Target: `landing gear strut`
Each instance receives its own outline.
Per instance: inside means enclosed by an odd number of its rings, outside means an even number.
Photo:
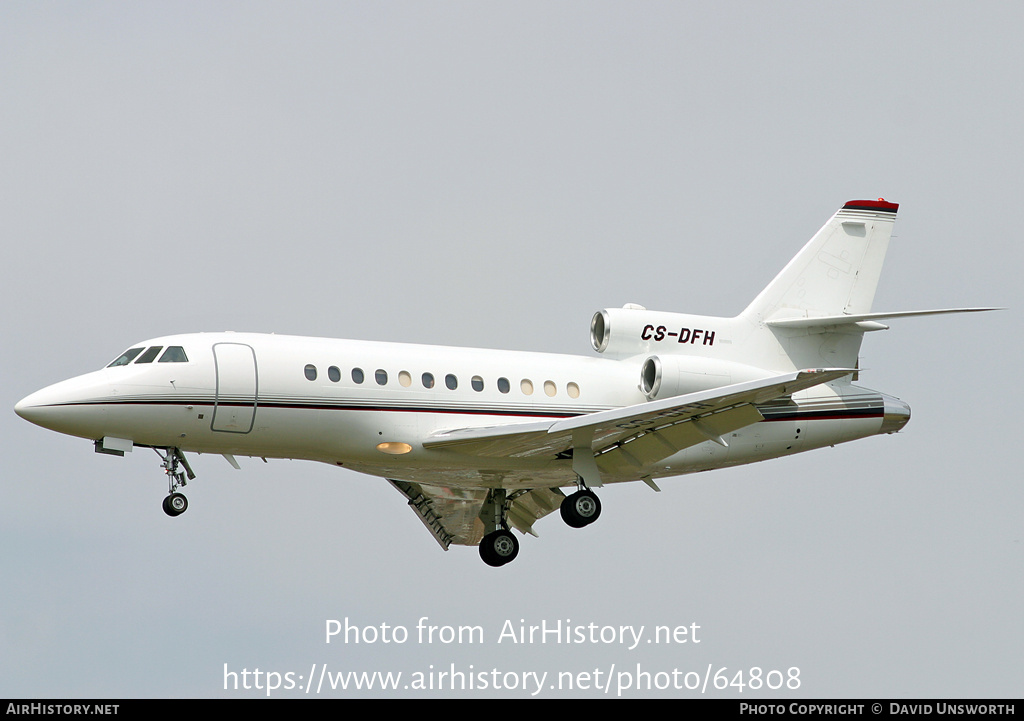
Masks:
[[[519,542],[508,527],[506,517],[508,507],[510,502],[504,489],[494,489],[490,493],[481,512],[481,519],[488,531],[479,544],[479,552],[482,560],[489,566],[496,567],[504,565],[515,559],[519,551]]]
[[[560,514],[564,522],[572,528],[581,528],[592,523],[597,520],[601,512],[601,505],[597,496],[583,484],[582,479],[578,479],[579,490],[566,497],[562,502],[560,508]]]
[[[177,492],[179,488],[185,486],[188,480],[193,480],[195,475],[181,451],[176,448],[168,448],[164,449],[154,449],[163,461],[162,465],[168,477],[169,495],[163,500],[163,510],[168,516],[175,517],[185,512],[188,506],[187,498],[181,493]]]

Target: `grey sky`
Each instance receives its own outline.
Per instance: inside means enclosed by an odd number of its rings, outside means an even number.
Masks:
[[[1021,247],[1011,221],[1022,190],[1022,7],[1009,3],[340,3],[5,3],[0,10],[0,224],[4,246],[0,398],[5,500],[0,515],[0,697],[247,696],[222,690],[223,669],[394,671],[564,671],[801,668],[798,691],[743,693],[743,697],[1021,696],[1024,585],[1019,462]],[[862,384],[908,400],[915,414],[904,432],[777,461],[665,481],[660,496],[641,484],[605,488],[601,522],[577,533],[550,517],[512,565],[491,570],[467,547],[443,553],[385,481],[310,463],[241,459],[242,472],[213,456],[196,457],[188,513],[172,521],[159,510],[166,484],[155,454],[138,449],[123,460],[94,454],[90,444],[33,427],[10,411],[17,400],[44,385],[102,366],[135,341],[174,332],[229,329],[589,354],[588,327],[593,311],[633,301],[660,310],[731,316],[741,309],[845,200],[882,196],[902,205],[874,310],[1001,305],[1002,313],[902,320],[864,340]],[[496,641],[505,619],[606,625],[701,625],[700,645],[513,645]],[[485,644],[324,644],[325,619],[414,627],[422,615],[436,624],[483,626]]]

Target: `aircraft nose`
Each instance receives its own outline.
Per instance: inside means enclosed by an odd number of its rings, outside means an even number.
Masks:
[[[910,406],[902,400],[887,396],[884,403],[883,422],[879,433],[895,433],[902,429],[910,419],[911,415]]]
[[[34,424],[48,429],[68,434],[90,436],[93,431],[85,426],[92,422],[94,414],[78,407],[75,402],[82,394],[83,389],[89,389],[77,378],[49,386],[27,396],[18,402],[14,408],[17,415]]]
[[[40,407],[36,400],[37,393],[27,396],[18,402],[14,408],[15,413],[24,419],[37,424],[41,416]]]

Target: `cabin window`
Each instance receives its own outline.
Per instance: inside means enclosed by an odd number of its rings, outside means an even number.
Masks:
[[[363,370],[360,368],[353,368],[351,372],[351,377],[354,383],[359,384],[363,383],[365,378]]]
[[[411,386],[412,383],[411,374],[407,371],[402,370],[399,374],[399,381],[400,385],[407,388]]]
[[[458,382],[457,377],[453,374],[447,374],[445,377],[445,383],[447,388],[451,390],[456,390],[458,386]]]
[[[304,373],[306,378],[311,381],[315,381],[317,377],[317,371],[316,366],[311,364],[307,364],[304,369]]]
[[[421,378],[424,388],[430,389],[434,387],[435,383],[434,376],[428,372],[423,373]]]
[[[143,347],[129,349],[106,367],[112,367],[126,365],[128,364],[143,351]]]
[[[340,381],[341,377],[341,372],[339,368],[335,366],[331,366],[328,370],[328,376],[331,381],[336,383]]]
[[[557,392],[557,388],[555,383],[549,379],[544,382],[544,391],[546,395],[550,397],[554,397]]]
[[[507,378],[502,377],[497,379],[497,386],[498,390],[502,393],[509,393],[510,389],[510,384]]]
[[[481,392],[484,388],[484,383],[483,379],[479,376],[474,376],[471,380],[471,385],[474,391]]]
[[[574,399],[578,398],[580,394],[580,390],[578,385],[574,382],[567,383],[567,392],[570,397]]]
[[[149,348],[135,361],[137,364],[144,363],[152,363],[160,351],[164,347],[160,346],[154,346]]]
[[[383,386],[387,384],[388,380],[388,375],[386,371],[382,369],[378,369],[375,373],[375,379],[378,385]]]
[[[160,363],[177,363],[188,362],[187,357],[182,347],[178,346],[169,346],[160,357],[158,361]]]
[[[533,391],[533,386],[532,382],[528,379],[523,379],[520,384],[521,390],[524,395],[532,395]]]

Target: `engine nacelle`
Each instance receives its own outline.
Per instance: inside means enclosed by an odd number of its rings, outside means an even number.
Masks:
[[[727,319],[667,312],[649,311],[640,306],[628,305],[623,308],[602,310],[595,313],[591,325],[591,340],[593,348],[606,356],[625,357],[656,352],[665,354],[678,353],[710,352],[728,331],[727,327],[732,321]]]
[[[771,375],[769,371],[738,363],[685,355],[668,355],[664,356],[652,355],[645,360],[641,367],[639,388],[650,400],[662,399],[758,379]]]

